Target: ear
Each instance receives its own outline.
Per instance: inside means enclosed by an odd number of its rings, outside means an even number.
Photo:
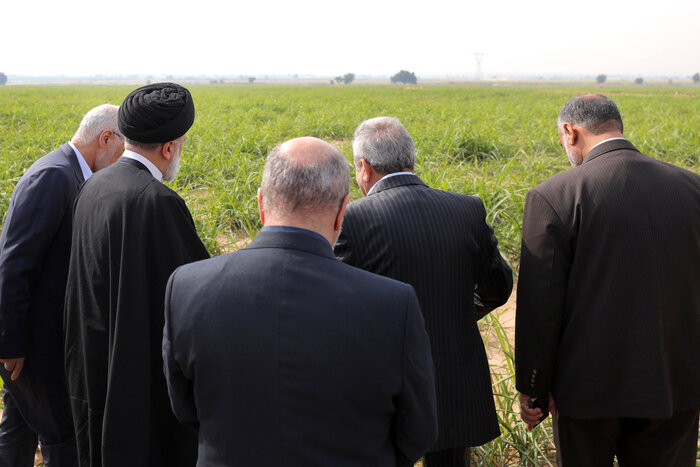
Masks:
[[[344,197],[336,216],[334,223],[334,231],[338,232],[341,228],[343,219],[346,209],[348,203],[350,198],[349,194]]]
[[[562,125],[563,133],[563,137],[567,144],[571,146],[575,145],[579,135],[579,131],[576,127],[569,123],[565,123]]]
[[[109,144],[111,138],[116,138],[116,136],[113,131],[109,129],[104,129],[100,134],[98,140],[98,144],[100,148],[106,148]]]
[[[265,214],[263,208],[263,198],[262,189],[263,188],[259,187],[257,193],[257,197],[259,216],[262,224],[265,225]]]
[[[366,183],[370,181],[372,174],[375,171],[369,162],[366,159],[362,158],[360,160],[360,164],[362,180]]]
[[[161,147],[161,155],[164,159],[170,161],[173,156],[175,152],[175,141],[171,141],[169,142],[164,143]]]

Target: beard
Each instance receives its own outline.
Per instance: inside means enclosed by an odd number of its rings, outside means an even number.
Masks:
[[[571,150],[569,146],[564,143],[564,149],[568,159],[573,168],[581,165],[583,161],[580,157]]]
[[[163,176],[164,181],[172,182],[177,175],[180,166],[180,162],[181,148],[173,158],[170,162]]]

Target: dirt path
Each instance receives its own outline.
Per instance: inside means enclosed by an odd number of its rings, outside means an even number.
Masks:
[[[512,347],[514,347],[515,325],[516,293],[514,289],[506,304],[492,311],[491,315],[497,318],[504,330]],[[485,343],[485,346],[490,365],[497,367],[502,367],[505,363],[505,357],[502,350],[497,336],[494,330],[483,330],[485,326],[481,325],[482,337]]]

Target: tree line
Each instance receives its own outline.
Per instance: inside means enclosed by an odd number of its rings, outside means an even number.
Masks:
[[[417,78],[414,72],[410,72],[405,70],[400,70],[399,72],[391,76],[390,79],[391,83],[413,84],[417,84]],[[347,73],[341,76],[336,76],[332,81],[331,79],[330,84],[351,84],[355,79],[355,74],[351,73]],[[607,75],[603,74],[596,75],[596,82],[599,84],[604,84],[607,79]],[[4,72],[0,72],[0,85],[5,85],[8,79]],[[691,78],[694,84],[700,83],[700,72],[696,72]],[[256,79],[254,76],[245,77],[251,85]],[[643,78],[639,77],[635,79],[635,84],[643,84]],[[222,83],[223,79],[218,81]],[[218,83],[212,82],[213,85]]]

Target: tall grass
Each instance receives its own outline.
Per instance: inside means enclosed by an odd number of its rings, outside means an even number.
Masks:
[[[556,137],[555,120],[565,100],[583,92],[601,92],[600,88],[545,87],[379,86],[255,86],[191,86],[197,113],[182,160],[183,165],[172,187],[184,197],[194,217],[199,233],[212,256],[233,250],[261,229],[255,201],[265,157],[276,143],[298,136],[312,135],[335,143],[352,162],[351,139],[355,127],[364,119],[382,115],[398,116],[414,139],[417,152],[416,171],[431,187],[481,196],[501,247],[517,271],[524,201],[527,190],[569,166]],[[71,138],[85,111],[104,102],[119,104],[135,86],[59,86],[1,87],[0,92],[0,218],[4,218],[15,183],[32,162]],[[613,87],[604,90],[620,107],[628,138],[644,153],[700,173],[700,87]],[[551,465],[551,425],[547,422],[528,433],[518,418],[511,345],[495,317],[486,317],[487,335],[495,336],[505,356],[505,364],[492,368],[494,389],[503,436],[473,452],[478,465]],[[353,179],[350,197],[357,199],[362,195]]]
[[[417,172],[432,187],[477,195],[483,199],[504,251],[517,263],[523,199],[528,189],[568,166],[556,137],[555,120],[562,103],[585,88],[506,88],[442,86],[411,87],[395,86],[254,86],[191,86],[198,114],[183,159],[183,166],[173,187],[187,199],[203,238],[212,255],[226,251],[242,236],[254,235],[260,226],[255,205],[255,195],[265,157],[274,144],[296,136],[313,135],[333,142],[351,159],[352,130],[363,120],[380,114],[400,117],[417,144]],[[133,87],[118,86],[82,87],[77,86],[47,87],[0,87],[0,217],[5,213],[14,184],[32,162],[71,137],[83,113],[103,102],[119,103]],[[675,97],[676,88],[610,88],[610,92],[621,108],[628,136],[645,153],[697,171],[700,164],[700,88],[680,88],[681,96]],[[362,196],[353,182],[352,199]]]
[[[519,419],[519,394],[515,387],[514,353],[512,345],[504,328],[496,317],[490,314],[480,321],[480,327],[486,346],[490,345],[489,339],[494,339],[503,356],[503,364],[491,364],[491,374],[497,413],[502,435],[493,441],[472,450],[472,463],[481,466],[554,466],[556,456],[552,439],[551,416],[531,431],[527,430],[525,423]]]

